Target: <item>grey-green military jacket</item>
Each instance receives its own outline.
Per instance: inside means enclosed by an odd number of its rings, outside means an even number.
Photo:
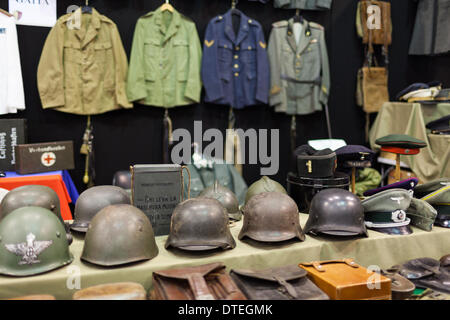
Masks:
[[[277,8],[292,9],[315,10],[325,10],[330,9],[332,4],[332,0],[274,0],[274,6]]]
[[[137,101],[142,104],[168,108],[196,103],[200,102],[200,97],[202,85],[200,73],[202,50],[195,24],[188,18],[174,10],[172,14],[170,11],[162,11],[158,9],[145,15],[138,20],[135,31],[131,53],[130,64],[128,75],[127,94],[130,101]]]
[[[274,107],[276,112],[284,112],[291,115],[298,114],[308,114],[322,110],[323,105],[327,104],[330,87],[330,79],[327,49],[325,41],[324,28],[320,25],[303,19],[302,35],[297,46],[293,29],[294,20],[274,22],[268,45],[268,51],[270,64],[271,78],[270,105]]]

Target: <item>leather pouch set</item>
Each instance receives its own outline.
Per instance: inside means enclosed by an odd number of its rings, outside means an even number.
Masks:
[[[195,267],[190,267],[179,269],[175,269],[153,272],[153,284],[154,288],[150,294],[150,300],[247,300],[243,293],[239,289],[233,281],[228,273],[226,273],[225,266],[221,263],[214,263]]]
[[[329,297],[310,280],[307,277],[307,272],[296,265],[269,269],[259,271],[249,270],[231,270],[230,274],[232,278],[245,295],[251,300],[329,300]]]

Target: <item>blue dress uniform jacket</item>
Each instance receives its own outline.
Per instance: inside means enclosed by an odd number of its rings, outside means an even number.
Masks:
[[[269,88],[269,65],[264,36],[261,25],[240,12],[241,20],[237,36],[233,30],[231,10],[224,15],[213,18],[208,25],[205,37],[202,64],[202,78],[206,91],[206,102],[218,104],[229,105],[237,109],[241,109],[247,106],[259,104],[267,104]]]

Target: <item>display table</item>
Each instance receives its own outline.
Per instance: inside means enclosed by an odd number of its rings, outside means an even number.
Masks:
[[[57,194],[60,200],[61,213],[64,220],[72,220],[72,214],[68,203],[75,203],[79,196],[78,192],[67,170],[58,171],[43,173],[23,175],[20,175],[14,172],[6,172],[6,177],[0,179],[0,187],[9,190],[22,186],[35,184],[47,186],[53,189]]]
[[[75,257],[74,262],[67,266],[38,276],[19,278],[0,276],[0,299],[33,294],[52,294],[58,299],[70,299],[77,288],[73,287],[78,282],[82,288],[94,285],[113,282],[129,281],[141,283],[148,291],[152,286],[152,271],[218,262],[222,262],[229,268],[261,269],[298,263],[307,261],[352,258],[363,266],[377,265],[383,269],[410,259],[422,257],[429,257],[438,259],[445,254],[450,253],[450,229],[435,227],[432,232],[427,232],[414,228],[413,234],[404,236],[395,236],[387,235],[373,231],[369,231],[369,238],[362,238],[350,240],[333,240],[308,236],[304,242],[290,241],[281,245],[271,244],[264,244],[246,240],[242,241],[237,240],[237,236],[242,226],[242,221],[230,228],[237,244],[235,249],[224,251],[216,251],[208,253],[188,253],[177,250],[165,251],[164,246],[167,236],[156,237],[156,241],[159,249],[159,255],[152,260],[130,264],[125,267],[104,268],[80,261],[83,245],[83,238],[78,235],[74,235],[74,241],[70,248]],[[302,213],[301,218],[302,227],[306,222],[308,216]]]
[[[375,142],[378,138],[391,134],[404,134],[409,135],[426,142],[429,146],[422,149],[419,154],[412,156],[401,155],[401,159],[418,177],[424,183],[442,177],[450,177],[450,135],[438,135],[427,133],[426,124],[444,116],[450,114],[450,103],[445,103],[430,105],[422,105],[418,103],[407,103],[387,102],[382,106],[370,131],[370,144],[372,149],[377,149]]]

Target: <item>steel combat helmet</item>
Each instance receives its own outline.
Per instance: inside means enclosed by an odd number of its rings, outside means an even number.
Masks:
[[[239,204],[238,200],[236,196],[230,189],[219,184],[218,181],[215,181],[214,185],[207,188],[202,191],[199,196],[200,197],[210,198],[218,200],[225,208],[227,211],[229,218],[235,220],[241,220],[242,214],[239,208]]]
[[[236,244],[230,232],[228,224],[229,219],[226,210],[218,200],[209,198],[193,198],[185,201],[177,205],[172,215],[170,229],[170,233],[165,245],[166,249],[171,246],[180,249],[194,251],[210,250],[219,248],[226,249],[234,248]]]
[[[52,211],[62,222],[63,220],[61,214],[59,197],[53,189],[49,187],[41,185],[26,185],[14,189],[7,193],[0,204],[0,220],[16,209],[29,206],[41,207]]]
[[[97,265],[106,266],[111,266],[120,265],[143,260],[149,260],[157,256],[158,251],[151,223],[147,217],[140,209],[128,204],[110,205],[102,209],[95,215],[90,224],[86,233],[81,259]]]
[[[293,238],[297,238],[301,241],[306,240],[299,222],[299,215],[298,208],[294,200],[287,195],[279,192],[265,192],[253,196],[244,207],[244,217],[243,226],[237,238],[242,239],[246,236],[254,240],[265,242],[276,242],[288,240]]]
[[[304,228],[305,233],[333,235],[334,236],[354,236],[361,235],[368,236],[366,227],[364,223],[364,209],[359,198],[352,193],[344,189],[330,188],[319,192],[314,197],[312,201],[307,222]]]
[[[88,189],[83,192],[78,199],[75,206],[75,219],[70,229],[80,232],[86,232],[90,222],[95,215],[102,209],[110,205],[121,204],[131,204],[130,198],[127,192],[122,188],[115,186],[103,186],[96,186]]]
[[[285,188],[279,183],[273,180],[266,176],[263,176],[261,179],[253,183],[248,189],[245,200],[245,205],[249,200],[249,199],[255,195],[265,192],[279,192],[284,194],[288,194]]]
[[[6,216],[0,223],[0,274],[15,276],[30,276],[46,272],[60,267],[69,264],[73,261],[73,257],[69,250],[69,245],[68,238],[63,223],[56,217],[54,213],[44,208],[38,207],[26,206],[15,210]]]

